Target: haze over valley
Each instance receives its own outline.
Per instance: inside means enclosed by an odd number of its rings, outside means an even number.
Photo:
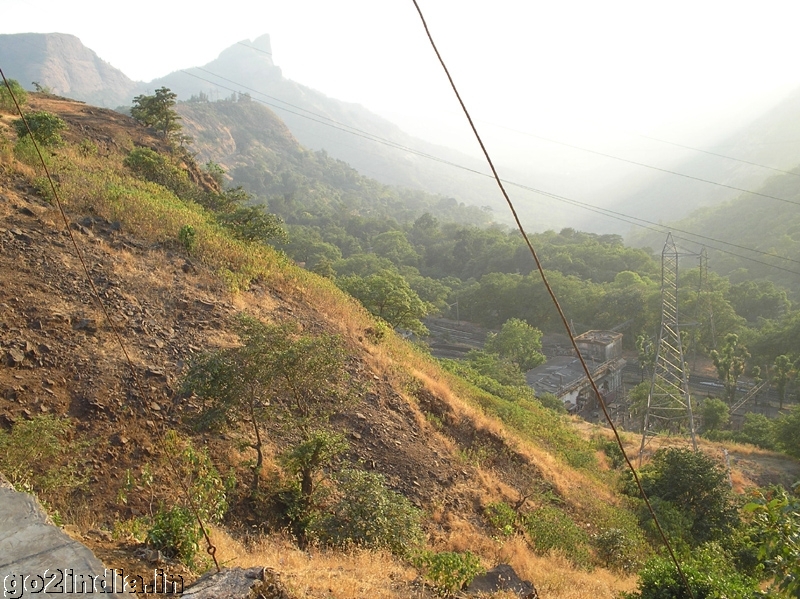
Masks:
[[[792,599],[800,592],[800,95],[795,5],[785,0],[742,7],[728,3],[477,2],[473,0],[230,2],[212,6],[146,0],[125,6],[96,1],[7,0],[0,20],[0,330],[0,578],[31,582],[32,558],[45,573],[69,534],[74,551],[99,558],[86,566],[59,563],[67,572],[116,567],[131,575],[155,569],[154,588],[185,577],[187,597],[225,596],[330,599],[424,599],[498,596],[525,599],[657,599],[683,596]],[[526,228],[518,230],[431,47],[418,8]],[[10,516],[9,495],[28,517]]]

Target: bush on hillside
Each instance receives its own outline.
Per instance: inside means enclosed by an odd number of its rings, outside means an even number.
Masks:
[[[326,544],[342,547],[353,545],[373,549],[386,549],[397,555],[408,555],[420,546],[424,538],[420,522],[422,513],[403,496],[386,488],[384,477],[377,473],[354,469],[345,469],[335,475],[335,500],[315,518],[310,523],[306,531],[310,539]]]
[[[64,143],[60,133],[68,128],[66,122],[56,115],[45,111],[39,111],[25,115],[25,120],[21,119],[17,119],[13,121],[13,125],[19,139],[24,139],[29,133],[28,129],[30,128],[30,133],[35,141],[40,145],[46,147],[55,147]]]
[[[17,80],[9,79],[8,82],[11,92],[9,90],[5,85],[0,84],[0,110],[12,112],[16,112],[16,107],[13,98],[16,98],[17,102],[20,106],[24,106],[27,102],[27,91],[21,86]]]

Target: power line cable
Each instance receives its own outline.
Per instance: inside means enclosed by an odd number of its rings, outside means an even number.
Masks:
[[[245,42],[238,41],[237,44],[267,55],[271,57],[272,53],[262,49],[243,43]]]
[[[800,202],[791,200],[738,187],[648,164],[579,146],[528,132],[518,130],[500,125],[494,126],[554,144],[611,159],[704,183],[709,184],[782,202],[800,206]],[[336,124],[338,128],[344,127],[376,141],[444,163],[456,166],[456,164],[378,136],[300,107],[211,72],[201,67],[196,68],[240,87],[282,103],[295,109],[303,111]],[[800,174],[790,172],[718,154],[713,155],[792,175],[800,176]],[[182,69],[181,72],[226,89],[230,89]],[[706,151],[686,146],[680,146],[701,152]],[[293,114],[298,114],[282,107],[278,107]],[[483,172],[484,176],[491,176]]]
[[[201,67],[197,68],[215,77],[281,103],[308,114],[308,115],[256,98],[254,100],[261,103],[365,139],[413,154],[484,177],[493,178],[490,174],[414,149],[345,124],[325,116],[284,101],[260,91],[214,73]],[[584,209],[600,214],[613,219],[656,232],[675,231],[710,241],[765,255],[776,259],[800,264],[800,261],[732,243],[695,233],[658,224],[641,218],[582,202],[557,194],[505,179],[501,179],[504,183]],[[800,273],[710,245],[711,249],[743,259],[800,276]],[[182,69],[182,73],[235,93],[239,91]],[[698,243],[685,237],[675,236],[678,239]],[[565,143],[551,140],[555,143]]]
[[[642,134],[636,134],[640,137],[661,143],[717,157],[774,171],[780,173],[800,177],[800,173],[776,168],[746,160],[737,158],[722,154],[690,146],[653,137]]]
[[[460,94],[434,41],[417,0],[412,0],[421,20],[429,41],[447,77],[459,103],[494,175],[496,181],[506,201],[518,228],[529,249],[553,303],[559,314],[568,336],[601,407],[606,419],[610,426],[616,439],[619,448],[632,474],[670,556],[691,598],[695,599],[695,595],[675,555],[671,545],[659,522],[658,518],[643,487],[639,476],[626,454],[621,438],[609,414],[603,398],[578,347],[566,317],[548,281],[541,262],[522,225],[513,203],[505,189],[497,171]]]
[[[786,203],[800,206],[800,202],[791,200],[738,187],[687,174],[621,157],[591,149],[581,147],[576,145],[531,133],[516,131],[519,133],[554,144],[615,160],[684,178],[733,190]],[[779,171],[795,175],[797,173],[790,173],[787,171]],[[749,163],[758,166],[764,166],[753,163]],[[505,129],[514,130],[504,127],[500,127]]]
[[[686,235],[690,235],[710,242],[717,243],[760,254],[773,258],[799,264],[800,260],[796,260],[788,257],[780,256],[761,250],[729,242],[708,236],[661,224],[641,218],[588,204],[526,185],[504,180],[505,183],[578,207],[603,215],[610,218],[659,233],[677,231]],[[748,260],[800,276],[800,272],[796,272],[785,268],[767,263],[750,257],[709,245],[717,251]],[[684,237],[674,236],[675,238],[694,243],[701,243],[696,240]]]
[[[239,90],[225,86],[185,70],[180,70],[185,74],[229,91],[236,92],[242,89],[250,90],[302,111],[314,116],[308,116],[287,108],[257,98],[253,99],[263,104],[342,131],[372,141],[445,164],[484,176],[492,176],[485,173],[403,145],[345,124],[325,116],[302,108],[239,84],[230,80],[234,85],[239,85]],[[213,76],[225,79],[218,75]]]
[[[800,173],[781,169],[707,150],[687,145],[669,141],[638,133],[631,132],[633,135],[656,142],[706,154],[725,159],[773,171],[778,173],[791,175],[800,177]],[[487,124],[497,128],[542,140],[551,143],[563,145],[580,151],[592,153],[598,153],[593,150],[585,148],[580,146],[568,144],[529,132],[496,123],[485,121]],[[601,154],[602,156],[626,161],[626,159],[607,154]],[[674,173],[683,176],[681,173]]]

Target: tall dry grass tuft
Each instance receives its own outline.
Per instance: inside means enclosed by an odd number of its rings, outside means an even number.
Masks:
[[[255,539],[246,547],[221,530],[213,530],[212,540],[217,547],[218,559],[227,566],[251,567],[256,566],[274,568],[296,596],[311,597],[366,599],[395,599],[412,596],[412,583],[418,575],[415,569],[387,553],[354,549],[349,551],[322,550],[318,548],[302,551],[288,539],[277,535]]]

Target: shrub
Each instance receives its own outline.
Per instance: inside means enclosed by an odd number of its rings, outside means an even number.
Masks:
[[[585,531],[578,527],[569,516],[559,509],[549,506],[544,506],[526,516],[524,525],[534,548],[539,554],[546,554],[553,550],[561,550],[575,565],[586,567],[590,565],[590,557],[587,547],[589,538]]]
[[[219,214],[217,218],[219,223],[228,230],[235,238],[251,242],[256,241],[265,242],[270,239],[287,240],[287,235],[282,226],[282,220],[277,216],[266,211],[263,205],[242,206],[230,212]]]
[[[752,580],[735,572],[723,552],[717,545],[711,544],[689,554],[682,560],[681,567],[692,590],[690,594],[672,562],[668,558],[658,557],[651,559],[639,573],[638,593],[623,593],[624,599],[688,599],[692,596],[696,599],[749,599],[755,596],[755,586]]]
[[[196,229],[190,225],[183,225],[179,231],[178,237],[181,244],[183,246],[187,253],[191,255],[196,245]]]
[[[597,556],[603,563],[606,568],[611,568],[617,570],[631,570],[635,562],[631,550],[634,544],[633,540],[627,535],[625,531],[619,528],[608,528],[592,536],[592,544],[596,550]]]
[[[337,500],[310,522],[307,531],[309,538],[320,542],[338,546],[354,545],[367,548],[386,549],[397,555],[407,555],[421,544],[423,537],[420,521],[421,513],[405,497],[386,488],[384,479],[380,474],[354,469],[345,469],[335,476]]]
[[[196,519],[187,507],[177,506],[167,509],[162,505],[153,517],[151,525],[146,534],[146,539],[149,544],[164,552],[167,557],[180,559],[186,565],[193,566],[195,558],[199,550],[199,544],[202,537],[202,533]]]
[[[415,557],[414,562],[416,567],[425,570],[425,578],[432,583],[437,594],[444,597],[453,597],[460,590],[471,583],[475,576],[484,572],[478,557],[470,552],[434,552],[426,551]]]
[[[24,119],[17,119],[13,121],[13,125],[20,140],[28,135],[28,126],[35,141],[39,144],[46,147],[53,147],[61,145],[64,141],[59,133],[67,128],[67,124],[61,118],[54,114],[44,111],[26,114],[27,128]]]
[[[174,164],[165,156],[149,148],[134,148],[124,160],[123,164],[136,174],[144,179],[163,186],[182,198],[190,197],[195,194],[196,190],[189,180],[187,173]]]
[[[642,486],[649,497],[657,497],[670,503],[684,513],[691,522],[691,534],[687,541],[695,545],[711,540],[720,540],[732,532],[739,522],[737,510],[733,502],[727,474],[715,461],[704,454],[686,449],[669,448],[657,451],[653,456],[652,461],[641,469]],[[627,493],[637,497],[638,491],[632,481],[632,476],[627,476]]]
[[[181,438],[175,431],[169,431],[165,437],[166,453],[163,461],[171,463],[171,475],[183,478],[183,484],[175,486],[188,489],[191,500],[181,494],[179,504],[168,508],[162,503],[152,518],[145,518],[147,527],[146,539],[149,544],[165,553],[169,557],[177,558],[190,567],[194,567],[202,531],[195,515],[190,506],[195,506],[197,514],[204,524],[219,522],[228,509],[227,495],[233,486],[233,479],[223,480],[211,461],[206,450],[197,450],[188,439]]]
[[[7,111],[17,111],[11,94],[6,86],[0,83],[0,109]],[[27,101],[27,91],[21,86],[17,80],[9,79],[8,82],[14,97],[16,98],[18,105],[23,106]]]
[[[516,528],[517,514],[512,507],[504,502],[496,502],[488,505],[484,510],[484,514],[489,523],[494,527],[504,536],[510,536],[515,532]]]
[[[45,493],[56,490],[65,495],[86,482],[85,468],[78,465],[80,452],[87,446],[83,441],[70,440],[70,421],[65,418],[59,418],[50,415],[36,416],[32,420],[17,422],[9,433],[0,429],[0,470],[16,489],[24,492]]]

